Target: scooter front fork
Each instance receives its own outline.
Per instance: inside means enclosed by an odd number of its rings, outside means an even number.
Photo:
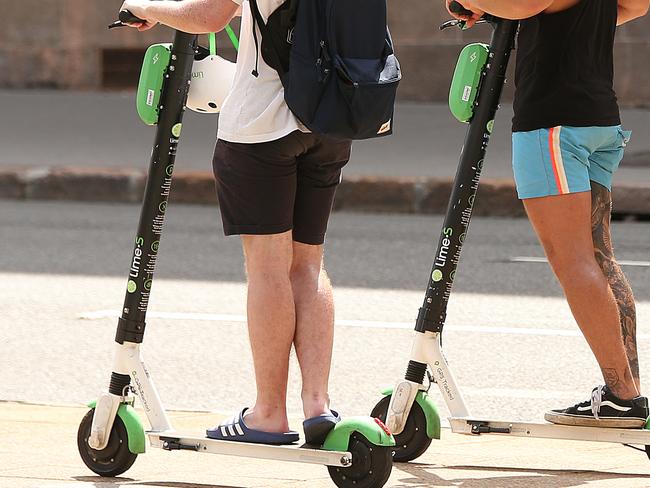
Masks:
[[[395,386],[388,409],[386,425],[394,435],[400,434],[404,429],[414,402],[418,392],[427,389],[424,383],[428,367],[431,371],[433,381],[438,385],[452,417],[468,417],[469,413],[464,401],[442,352],[440,341],[440,333],[416,331],[407,372],[404,379]]]
[[[107,446],[112,428],[120,405],[124,398],[107,392],[103,392],[96,401],[90,436],[88,440],[88,445],[95,450],[102,450]]]
[[[165,432],[172,430],[171,424],[167,416],[155,386],[141,357],[139,344],[126,342],[116,345],[113,370],[108,391],[101,394],[96,402],[90,437],[88,441],[89,446],[96,450],[102,450],[107,446],[113,424],[119,408],[122,403],[132,403],[134,398],[128,396],[132,381],[134,390],[140,400],[151,426],[152,431]]]

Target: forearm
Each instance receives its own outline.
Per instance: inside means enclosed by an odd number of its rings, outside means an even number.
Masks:
[[[647,14],[650,3],[650,0],[618,0],[618,12],[617,25],[621,25],[625,23],[643,16]]]
[[[199,34],[220,31],[228,24],[237,11],[238,5],[229,0],[187,0],[177,1],[157,0],[148,2],[144,6],[147,18],[158,22],[180,31]]]
[[[516,20],[531,17],[545,10],[552,2],[552,0],[531,0],[527,1],[497,0],[470,0],[471,5],[481,10],[500,18]]]

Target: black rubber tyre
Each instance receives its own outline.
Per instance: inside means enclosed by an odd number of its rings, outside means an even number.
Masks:
[[[105,449],[99,451],[92,449],[88,444],[88,439],[90,435],[94,410],[93,408],[83,418],[79,427],[77,439],[78,449],[82,459],[88,468],[97,474],[104,477],[115,477],[125,472],[132,466],[138,455],[130,452],[128,446],[128,434],[123,422],[119,417],[116,417],[110,434],[110,439]]]
[[[328,471],[333,482],[340,488],[382,488],[390,477],[392,466],[392,447],[378,446],[371,443],[360,433],[354,432],[350,437],[348,450],[352,455],[352,466],[346,468],[340,467],[328,466]]]
[[[393,460],[396,462],[406,462],[411,461],[419,457],[427,450],[433,440],[427,435],[426,426],[426,418],[424,412],[419,404],[415,402],[412,407],[404,429],[399,435],[394,435],[396,443]],[[378,418],[386,423],[386,419],[391,396],[387,396],[382,399],[374,408],[371,413],[372,417]]]

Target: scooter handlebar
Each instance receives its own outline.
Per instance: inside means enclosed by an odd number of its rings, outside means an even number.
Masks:
[[[126,26],[126,24],[142,23],[146,22],[144,20],[139,18],[134,15],[128,10],[121,10],[118,15],[119,20],[109,25],[109,29]]]
[[[465,15],[470,16],[474,13],[464,8],[461,4],[456,1],[452,1],[449,5],[449,9],[452,13],[460,15]]]
[[[468,16],[472,16],[473,12],[464,8],[460,3],[456,1],[452,1],[449,5],[449,10],[453,13],[459,15]],[[492,15],[485,13],[477,23],[485,23],[483,22],[492,23],[496,23],[502,20]],[[459,25],[463,26],[466,24],[462,20]],[[443,28],[451,25],[447,24],[443,24]]]
[[[124,23],[142,23],[146,22],[144,20],[139,18],[134,15],[128,10],[122,10],[119,14],[119,20]]]

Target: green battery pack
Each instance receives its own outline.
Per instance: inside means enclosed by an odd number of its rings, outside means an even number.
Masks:
[[[461,52],[454,72],[449,95],[449,107],[452,113],[460,122],[469,123],[474,115],[474,109],[481,82],[482,73],[487,63],[489,56],[489,45],[481,43],[473,43],[466,46]]]
[[[138,114],[144,123],[151,126],[157,125],[159,117],[160,103],[165,76],[170,65],[172,44],[156,44],[149,47],[146,51],[140,75],[136,100],[136,105]]]

